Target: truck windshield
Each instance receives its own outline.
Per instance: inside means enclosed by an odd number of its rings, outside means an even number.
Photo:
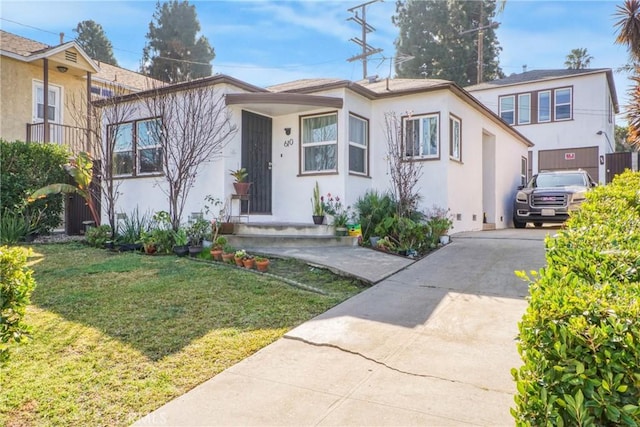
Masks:
[[[587,186],[587,183],[585,182],[584,175],[576,173],[577,174],[541,174],[536,177],[532,182],[532,187],[540,187],[547,188],[552,187],[575,186]]]

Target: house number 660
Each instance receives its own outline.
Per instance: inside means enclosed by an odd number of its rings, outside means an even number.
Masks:
[[[294,140],[293,139],[289,139],[284,142],[284,147],[292,146],[294,144]]]

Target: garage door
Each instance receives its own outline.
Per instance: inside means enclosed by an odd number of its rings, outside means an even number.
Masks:
[[[598,147],[584,147],[580,148],[549,150],[540,150],[538,153],[538,171],[545,171],[582,169],[588,172],[594,181],[599,182],[599,177],[598,172],[599,166]]]

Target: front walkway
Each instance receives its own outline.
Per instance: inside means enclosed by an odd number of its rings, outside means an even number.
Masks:
[[[516,278],[512,271],[538,269],[544,264],[543,238],[549,230],[526,229],[464,234],[456,237],[452,243],[288,333],[284,337],[138,421],[137,425],[253,425],[314,425],[394,425],[438,426],[481,425],[514,425],[508,410],[513,404],[514,385],[509,370],[521,364],[516,349],[517,324],[526,306],[527,284]],[[362,270],[374,269],[377,260],[359,264]]]

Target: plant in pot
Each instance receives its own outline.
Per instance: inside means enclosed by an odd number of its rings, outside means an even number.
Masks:
[[[445,209],[434,205],[430,210],[426,212],[425,216],[427,220],[427,224],[431,232],[431,238],[433,243],[438,243],[445,244],[449,242],[448,231],[453,228],[453,217],[449,209]]]
[[[269,259],[265,257],[258,256],[256,257],[255,258],[255,263],[257,270],[261,272],[265,272],[269,270],[268,269],[270,263]]]
[[[229,171],[231,176],[234,177],[234,181],[233,185],[237,195],[247,195],[249,191],[249,187],[251,186],[251,183],[246,181],[248,177],[248,173],[246,168],[241,168]]]
[[[189,241],[186,230],[181,227],[174,234],[174,242],[173,251],[177,256],[181,257],[186,256],[189,252],[189,247],[188,245]]]
[[[222,261],[223,248],[227,244],[227,240],[224,236],[220,236],[216,238],[210,251],[210,253],[213,259],[217,261]]]
[[[318,225],[323,224],[325,215],[325,210],[324,197],[320,195],[319,185],[316,180],[315,186],[313,192],[313,196],[311,200],[312,206],[312,215],[314,224]]]
[[[235,249],[229,245],[225,245],[223,248],[222,258],[224,263],[234,263]]]
[[[149,255],[156,253],[157,249],[156,245],[156,241],[153,235],[153,231],[141,231],[140,239],[136,242],[142,244],[145,253]]]
[[[215,223],[214,227],[217,227],[217,234],[233,234],[234,228],[234,224],[230,220],[231,214],[228,201],[223,201],[210,195],[206,195],[204,209],[206,215],[213,214]]]
[[[252,269],[254,267],[255,263],[255,258],[252,256],[248,254],[244,256],[242,262],[243,262],[243,266],[248,269]]]
[[[210,227],[210,223],[203,219],[199,218],[192,222],[187,230],[187,234],[189,243],[189,252],[190,256],[194,257],[198,255],[202,251],[203,247],[203,241],[206,235],[209,234]]]
[[[234,260],[237,266],[242,267],[244,266],[243,261],[244,258],[247,254],[245,250],[237,250],[234,255]]]
[[[334,197],[329,193],[326,198],[326,202],[324,204],[324,211],[332,216],[332,224],[335,228],[336,236],[347,236],[347,225],[350,215],[350,206],[344,206],[339,196]]]

